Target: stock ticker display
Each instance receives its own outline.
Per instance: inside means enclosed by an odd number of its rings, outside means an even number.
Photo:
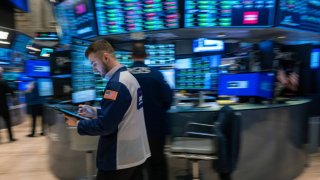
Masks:
[[[205,57],[193,58],[180,59],[176,60],[175,75],[175,89],[199,90],[216,90],[218,86],[218,67],[220,63],[221,57],[219,54],[214,56],[209,56]]]
[[[147,31],[167,29],[179,28],[178,7],[177,0],[113,0],[96,0],[95,5],[96,15],[99,35],[117,34],[124,33],[143,31]]]
[[[72,51],[71,53],[72,61],[71,65],[72,69],[72,86],[73,90],[72,97],[72,102],[74,103],[78,103],[88,101],[95,100],[95,76],[93,73],[92,66],[89,60],[84,56],[85,52],[85,51],[90,44],[92,42],[78,39],[73,39],[72,42]]]
[[[184,11],[185,9],[184,23],[184,27],[188,28],[215,27],[265,27],[272,26],[274,22],[275,8],[275,0],[185,0]]]
[[[175,44],[146,44],[145,46],[146,52],[148,55],[146,59],[145,60],[145,64],[149,65],[150,66],[173,66],[175,62]]]
[[[320,1],[318,0],[280,0],[279,2],[278,25],[288,27],[320,32]]]

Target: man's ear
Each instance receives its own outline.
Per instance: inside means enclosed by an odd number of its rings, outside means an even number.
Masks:
[[[110,54],[106,52],[104,52],[103,55],[103,61],[105,61],[107,63],[109,60]]]

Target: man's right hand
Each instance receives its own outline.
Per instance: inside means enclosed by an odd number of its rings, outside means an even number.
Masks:
[[[87,105],[79,105],[78,114],[82,116],[94,119],[98,118],[97,117],[97,109],[94,107]]]

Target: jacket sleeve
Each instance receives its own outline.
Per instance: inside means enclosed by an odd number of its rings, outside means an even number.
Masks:
[[[114,133],[118,130],[118,125],[122,120],[128,109],[131,103],[132,99],[129,91],[126,86],[121,83],[117,82],[109,82],[106,88],[104,97],[101,103],[101,110],[98,111],[98,115],[97,119],[89,120],[81,120],[78,124],[77,130],[80,135],[108,135]],[[106,96],[106,92],[111,93]]]
[[[160,72],[160,88],[161,94],[163,101],[163,106],[165,110],[169,110],[171,106],[173,99],[173,92],[169,85],[168,84],[165,80],[162,74]]]

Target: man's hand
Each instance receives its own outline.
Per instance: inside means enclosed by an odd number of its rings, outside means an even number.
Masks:
[[[97,117],[97,109],[94,107],[87,105],[79,105],[79,107],[78,114],[82,116],[94,119],[98,118]]]
[[[64,116],[64,117],[66,121],[66,124],[69,126],[77,126],[78,119],[74,117],[66,115],[65,113]]]

